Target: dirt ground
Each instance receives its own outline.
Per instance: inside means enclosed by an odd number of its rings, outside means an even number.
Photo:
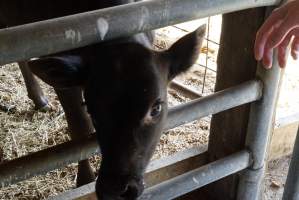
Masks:
[[[287,156],[271,161],[268,163],[268,167],[265,179],[265,184],[264,193],[263,198],[264,196],[264,200],[281,200],[286,179],[291,156]]]
[[[16,64],[1,66],[0,68],[0,157],[2,162],[62,143],[70,140],[63,111],[52,88],[42,83],[43,90],[51,103],[51,110],[44,113],[35,111],[32,103],[27,97],[21,74]],[[6,200],[44,199],[75,187],[77,164],[72,164],[64,168],[53,171],[42,176],[38,176],[14,185],[0,189],[0,200]],[[200,58],[188,73],[177,78],[178,81],[200,92],[204,96],[212,93],[214,88],[216,73],[216,59],[217,55],[221,23],[221,16],[214,16],[211,20],[209,39],[214,40],[207,45],[207,41],[205,41]],[[171,130],[162,136],[153,159],[156,159],[170,155],[178,151],[196,146],[205,145],[208,141],[210,118],[208,117]],[[266,200],[278,200],[282,190],[288,162],[288,157],[276,161],[272,161],[269,165],[269,171],[265,180],[267,186],[265,190],[264,196]],[[170,46],[172,42],[188,32],[193,30],[207,20],[205,19],[179,25],[162,29],[157,32],[156,49],[163,49]],[[293,98],[291,102],[287,103],[286,98],[290,91],[297,91],[298,88],[294,82],[297,78],[292,71],[285,74],[291,74],[287,77],[283,87],[286,93],[282,93],[279,105],[278,113],[285,113],[283,107],[287,107],[290,112],[294,110],[291,104],[299,104],[299,99],[298,101]],[[168,94],[170,107],[189,101],[191,100],[176,91],[169,89]],[[100,159],[97,156],[90,159],[93,165],[94,169],[98,168]],[[203,66],[207,64],[211,70],[207,70]]]

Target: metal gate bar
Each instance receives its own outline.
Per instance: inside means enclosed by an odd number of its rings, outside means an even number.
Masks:
[[[213,182],[230,175],[238,172],[244,169],[249,166],[252,162],[249,151],[244,150],[221,159],[185,173],[176,177],[155,185],[151,187],[146,188],[142,196],[137,199],[141,200],[166,200],[175,198]],[[49,200],[61,200],[76,199],[84,195],[89,195],[95,192],[95,182],[94,182],[87,185],[77,188],[72,191],[68,191],[64,193],[54,197],[50,197]]]
[[[274,129],[274,125],[275,109],[278,97],[280,81],[282,76],[281,69],[279,68],[278,61],[275,55],[273,61],[273,66],[270,70],[266,70],[263,66],[258,66],[257,73],[257,77],[261,78],[264,84],[263,94],[263,98],[259,101],[252,103],[251,106],[249,122],[247,132],[246,142],[246,146],[252,154],[253,158],[253,165],[246,169],[241,178],[239,186],[238,196],[238,200],[255,200],[260,199],[262,189],[262,185],[261,185],[265,169],[265,164],[267,152],[268,147],[272,131]]]
[[[31,177],[37,175],[59,168],[71,163],[86,159],[93,155],[94,152],[99,152],[99,151],[95,136],[93,136],[85,141],[76,142],[72,141],[49,148],[8,162],[0,165],[0,184],[2,187]],[[262,85],[260,81],[256,80],[252,80],[239,85],[213,94],[170,109],[166,126],[164,130],[167,130],[178,126],[201,118],[213,114],[241,105],[258,100],[262,94]]]
[[[180,105],[173,108],[169,109],[169,115],[165,129],[166,130],[185,124],[209,115],[215,114],[219,112],[233,108],[244,104],[252,102],[261,98],[262,94],[263,87],[261,82],[257,80],[253,80],[241,84],[215,93]]]
[[[57,145],[53,147],[30,154],[4,163],[0,165],[0,188],[28,179],[34,176],[43,174],[49,171],[57,169],[65,166],[72,163],[82,160],[87,159],[96,153],[100,153],[96,139],[96,135],[95,135],[85,140],[76,141],[72,141]]]
[[[154,1],[146,1],[69,16],[0,30],[0,65],[14,61],[18,61],[88,45],[93,43],[129,35],[212,15],[226,13],[253,7],[277,5],[281,0],[200,0],[158,0]],[[248,151],[242,151],[157,185],[146,190],[142,198],[147,199],[166,199],[173,198],[248,167],[241,176],[238,192],[238,200],[256,200],[260,198],[261,182],[264,172],[267,146],[269,142],[274,113],[273,112],[277,97],[280,78],[277,59],[274,59],[274,68],[268,72],[259,66],[257,75],[265,84],[263,100],[252,104],[246,143]],[[5,163],[0,166],[0,185],[3,186],[65,165],[86,158],[98,149],[94,137],[80,144],[81,148],[74,142],[70,142]],[[174,108],[170,110],[166,130],[195,120],[205,116],[258,100],[262,93],[262,85],[260,81],[255,80],[243,84],[185,104]]]
[[[297,134],[292,157],[289,169],[287,178],[283,195],[283,200],[298,200],[299,198],[299,127],[297,133]]]
[[[213,15],[226,13],[255,7],[276,5],[281,1],[279,0],[208,0],[154,0],[150,1],[145,1],[84,13],[20,26],[0,30],[1,43],[0,44],[0,65],[58,52],[84,46],[101,41],[130,35],[187,21]]]
[[[193,170],[169,180],[163,182],[145,190],[144,194],[138,199],[143,200],[166,200],[173,199],[194,190],[225,177],[240,171],[246,168],[250,165],[252,161],[250,157],[250,153],[247,151],[241,151],[239,152],[201,167],[197,169]]]

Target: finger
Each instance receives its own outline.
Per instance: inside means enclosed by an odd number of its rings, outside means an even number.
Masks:
[[[269,48],[274,48],[278,46],[290,32],[291,31],[295,28],[296,28],[296,26],[293,21],[294,20],[286,19],[286,20],[270,34],[266,44],[268,47]]]
[[[293,26],[290,26],[290,21],[289,23],[288,20],[286,22],[282,23],[280,27],[276,28],[269,36],[264,48],[264,56],[266,61],[263,61],[267,63],[268,60],[271,59],[272,62],[272,58],[269,58],[268,58],[271,53],[269,52],[273,52],[273,49],[280,45],[281,45],[281,48],[278,49],[278,56],[279,65],[282,67],[284,67],[286,58],[285,52],[286,48],[290,41],[295,29],[289,29]]]
[[[262,62],[264,67],[267,69],[270,69],[272,67],[273,51],[274,50],[271,50],[269,51],[265,53],[264,53]]]
[[[262,56],[263,57],[265,45],[270,35],[272,34],[276,27],[278,27],[282,24],[282,20],[278,20],[277,22],[273,23],[271,27],[267,28],[270,24],[266,24],[265,27],[261,27],[263,28],[259,30],[257,34],[254,48],[255,50],[255,57],[257,60],[261,60]]]
[[[273,54],[274,48],[268,44],[271,42],[271,35],[270,35],[266,43],[264,48],[263,59],[263,63],[266,68],[270,68],[272,65]],[[280,67],[284,67],[285,63],[285,53],[287,46],[291,40],[292,34],[290,33],[285,37],[283,41],[282,40],[278,49],[278,59]]]
[[[286,66],[286,58],[287,60],[286,54],[287,48],[292,38],[292,30],[285,38],[278,47],[278,62],[280,67],[283,68]]]
[[[299,36],[295,36],[295,38],[293,40],[291,50],[291,54],[294,60],[297,60],[299,56]]]
[[[267,19],[263,25],[259,30],[256,36],[255,45],[254,50],[255,48],[255,57],[257,60],[261,60],[262,56],[263,58],[264,47],[268,37],[271,34],[275,27],[281,26],[280,25],[286,13],[279,10],[276,11],[272,12],[272,13],[268,19]]]

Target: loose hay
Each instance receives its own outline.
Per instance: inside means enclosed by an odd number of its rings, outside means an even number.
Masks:
[[[64,114],[55,94],[53,89],[42,83],[43,90],[51,103],[51,110],[45,113],[35,111],[33,103],[27,97],[26,89],[23,83],[22,77],[17,65],[13,64],[4,66],[0,68],[1,85],[0,86],[0,105],[7,107],[14,107],[14,110],[0,110],[0,121],[1,125],[0,130],[0,153],[4,161],[9,160],[56,145],[70,140]],[[23,182],[0,189],[0,199],[18,199],[22,200],[27,199],[45,199],[74,187],[76,180],[77,164],[73,164],[61,169],[50,172],[45,175],[35,177]],[[200,121],[196,121],[180,127],[171,130],[161,137],[160,143],[158,146],[153,159],[156,159],[167,156],[179,151],[199,145],[206,144],[209,130],[209,118]],[[177,92],[173,91],[169,93],[169,103],[171,107],[190,100]],[[99,168],[100,158],[97,156],[90,159],[94,169]]]
[[[24,86],[20,70],[16,64],[2,66],[0,69],[0,102],[1,108],[15,108],[13,109],[1,109],[0,114],[0,143],[3,161],[9,160],[59,144],[67,141],[70,139],[67,133],[67,127],[63,111],[59,104],[52,88],[51,88],[42,83],[42,87],[52,105],[52,109],[45,113],[41,113],[34,110],[34,105],[27,97],[27,92]],[[7,187],[0,190],[0,199],[45,199],[51,194],[56,194],[74,186],[75,172],[75,164],[60,170],[56,170],[45,175],[33,178],[18,184]]]

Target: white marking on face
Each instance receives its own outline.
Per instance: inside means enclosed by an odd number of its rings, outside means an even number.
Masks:
[[[109,25],[106,19],[102,18],[99,18],[97,21],[97,29],[100,35],[102,41],[103,40],[104,40],[105,37],[109,29]]]

